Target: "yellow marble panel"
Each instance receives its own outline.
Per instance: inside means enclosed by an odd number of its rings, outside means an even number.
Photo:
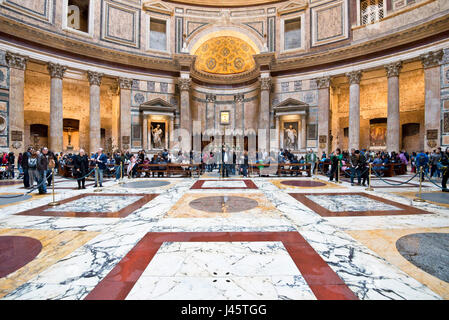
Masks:
[[[425,285],[445,299],[449,299],[449,283],[441,280],[433,276],[412,264],[400,254],[396,247],[396,243],[398,239],[409,234],[422,233],[449,233],[449,228],[418,228],[416,229],[402,229],[380,230],[346,231],[351,236],[386,260],[400,269],[421,283]]]
[[[416,191],[408,192],[393,192],[393,194],[394,194],[405,197],[409,199],[414,199],[418,197],[416,195],[419,193],[417,188],[417,190]],[[434,204],[436,205],[449,208],[449,204],[440,203],[427,200],[425,201],[428,203]],[[441,193],[441,191],[430,191],[433,193]],[[426,193],[429,193],[429,191],[426,191]]]
[[[21,285],[27,282],[60,260],[67,256],[75,250],[82,246],[100,233],[96,232],[65,231],[49,230],[17,229],[0,229],[0,236],[19,236],[30,237],[39,240],[42,245],[42,251],[37,255],[35,259],[16,271],[3,278],[0,278],[0,299]]]
[[[246,218],[267,217],[275,217],[279,218],[281,214],[269,200],[261,193],[242,194],[228,193],[190,193],[185,195],[166,213],[165,218],[235,218],[242,217]],[[226,196],[230,197],[235,196],[248,198],[257,201],[257,206],[251,209],[238,212],[219,212],[208,212],[196,209],[190,206],[189,203],[194,200],[206,197],[221,197]]]

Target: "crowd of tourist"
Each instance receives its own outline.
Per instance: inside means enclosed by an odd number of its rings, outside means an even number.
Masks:
[[[103,185],[104,175],[114,176],[117,181],[124,176],[131,178],[139,177],[143,174],[148,177],[148,173],[143,173],[138,170],[140,164],[164,165],[173,163],[201,165],[205,172],[211,172],[216,170],[224,177],[237,174],[247,177],[249,164],[262,165],[276,164],[282,167],[289,165],[294,169],[309,167],[312,173],[318,170],[328,175],[330,181],[339,180],[339,171],[349,177],[353,186],[356,177],[359,185],[365,186],[368,178],[368,167],[371,163],[373,173],[381,177],[391,165],[394,169],[401,166],[406,170],[409,166],[411,173],[421,173],[421,181],[425,176],[442,178],[443,191],[447,191],[447,181],[449,177],[449,147],[443,153],[440,147],[430,152],[414,152],[410,154],[405,151],[399,153],[369,150],[357,150],[353,149],[349,152],[337,149],[328,155],[324,152],[319,156],[311,149],[303,156],[299,156],[286,149],[282,149],[278,152],[249,152],[224,146],[200,153],[191,152],[170,152],[166,149],[150,156],[142,150],[134,154],[129,151],[124,152],[119,150],[107,154],[100,148],[89,156],[82,148],[79,153],[55,154],[46,148],[37,150],[30,146],[26,152],[19,154],[17,158],[17,170],[19,174],[18,178],[23,179],[24,187],[30,189],[37,186],[40,194],[47,193],[47,186],[51,185],[53,167],[60,174],[70,171],[71,175],[77,179],[78,189],[85,189],[85,180],[88,175],[95,174],[95,187]],[[0,179],[14,179],[16,158],[13,152],[1,154]]]

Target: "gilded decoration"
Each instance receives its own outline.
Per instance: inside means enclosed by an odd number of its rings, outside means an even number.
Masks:
[[[236,37],[224,36],[220,36],[209,40],[204,43],[198,48],[194,54],[197,56],[196,63],[196,69],[205,72],[217,74],[232,74],[241,73],[253,69],[255,65],[253,57],[256,53],[252,47],[244,41]]]

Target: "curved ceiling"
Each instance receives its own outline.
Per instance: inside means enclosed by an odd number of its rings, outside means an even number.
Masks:
[[[256,52],[250,45],[241,39],[229,36],[223,36],[210,39],[202,44],[194,53],[197,56],[195,64],[195,68],[198,70],[210,73],[223,75],[240,73],[251,70],[255,67],[255,62],[253,56]]]
[[[165,0],[168,2],[180,3],[188,5],[194,5],[210,7],[244,7],[257,5],[261,5],[286,1],[287,0],[217,0],[213,1],[207,0]]]

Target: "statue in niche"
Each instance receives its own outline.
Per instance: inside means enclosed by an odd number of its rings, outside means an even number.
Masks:
[[[296,149],[297,140],[298,134],[297,127],[297,123],[286,123],[284,128],[287,127],[285,130],[285,148],[290,149]]]
[[[160,149],[162,149],[163,148],[162,143],[163,134],[164,132],[161,126],[161,124],[156,124],[156,127],[153,127],[153,125],[151,125],[151,131],[153,139],[153,148]]]

